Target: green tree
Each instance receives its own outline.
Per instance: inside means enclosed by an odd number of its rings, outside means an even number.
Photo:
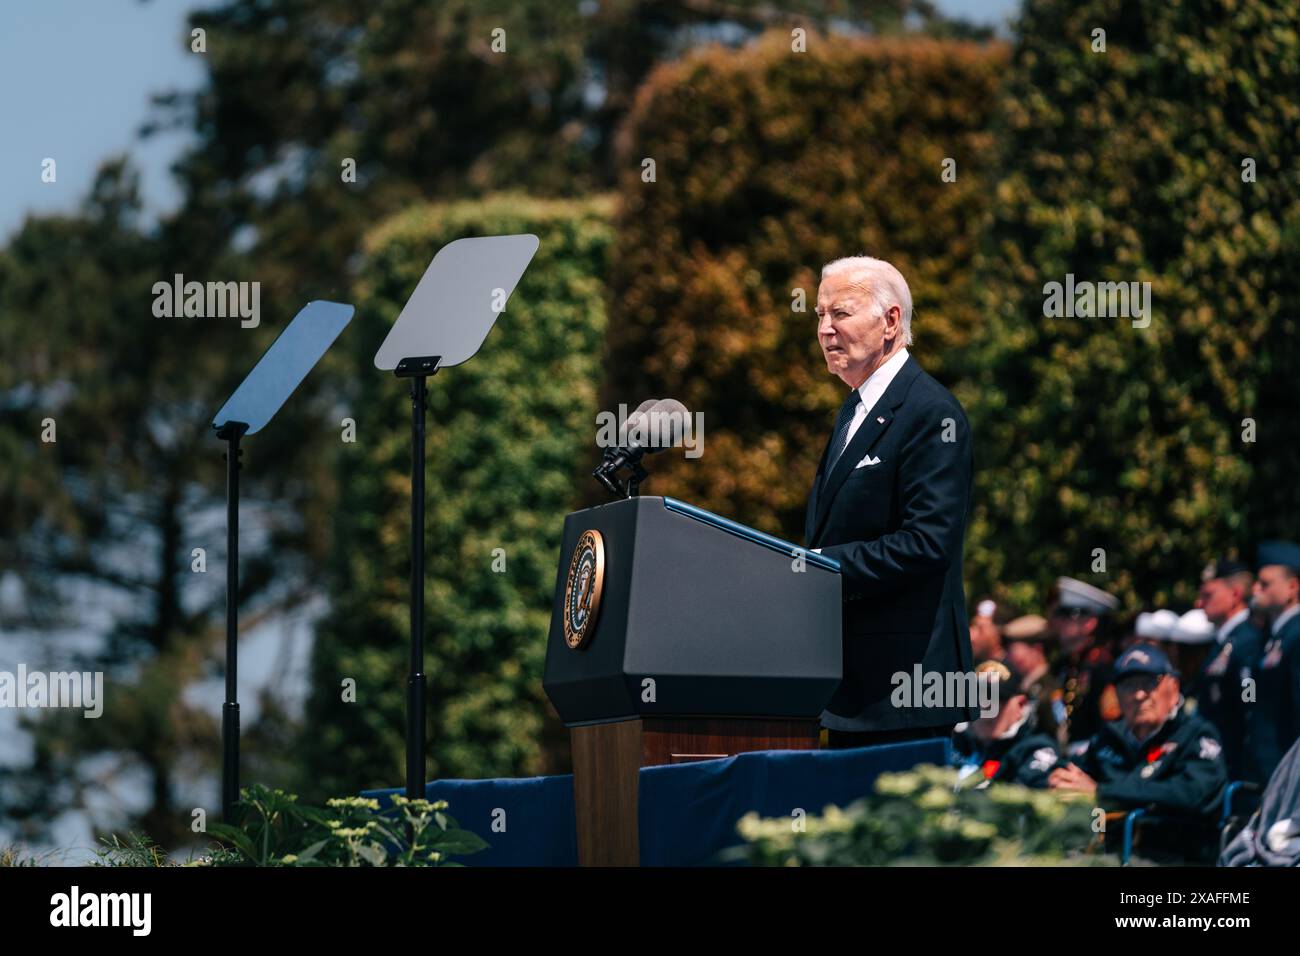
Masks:
[[[1297,149],[1300,120],[1300,8],[1266,2],[1129,4],[1118,1],[1030,0],[1025,9],[999,120],[1000,180],[988,189],[995,197],[991,230],[979,266],[983,322],[966,362],[965,400],[978,441],[976,507],[968,565],[980,591],[1005,586],[1028,605],[1040,601],[1055,574],[1090,575],[1097,549],[1105,549],[1106,571],[1095,579],[1136,610],[1144,602],[1190,601],[1199,569],[1216,553],[1236,549],[1249,558],[1254,538],[1300,535],[1300,519],[1291,490],[1300,467],[1300,420],[1294,413],[1300,358],[1296,343],[1300,308],[1300,183]],[[1140,328],[1127,318],[1068,318],[1045,316],[1045,285],[1071,274],[1080,282],[1150,282],[1150,325]],[[1256,420],[1256,442],[1243,442],[1243,420]]]
[[[158,838],[189,836],[189,806],[177,805],[187,766],[217,766],[217,715],[194,709],[182,694],[189,683],[215,673],[224,621],[224,462],[210,425],[212,414],[289,317],[265,313],[258,328],[242,328],[237,320],[156,317],[153,285],[183,271],[192,278],[247,279],[247,266],[236,256],[213,254],[183,221],[141,230],[136,177],[123,162],[111,162],[102,171],[78,215],[29,218],[0,255],[0,329],[8,359],[0,369],[0,450],[0,508],[6,516],[0,543],[0,575],[19,588],[0,625],[29,649],[28,667],[105,671],[104,716],[88,721],[75,711],[51,711],[28,719],[36,741],[34,763],[5,771],[0,788],[8,816],[40,838],[39,823],[58,809],[85,808],[90,793],[141,770],[153,803],[139,815],[100,821],[107,826],[143,826]],[[273,440],[248,443],[244,481],[245,541],[241,593],[246,628],[305,600],[311,588],[311,555],[323,556],[320,509],[327,508],[334,489],[328,470],[315,482],[298,480],[329,453],[327,420],[308,386],[281,413]],[[249,758],[257,761],[260,741],[281,715],[266,708],[263,723],[247,720]],[[195,548],[205,551],[206,571],[195,571]],[[112,757],[92,774],[87,756]]]
[[[828,373],[816,339],[815,304],[820,266],[833,258],[865,252],[888,258],[907,275],[915,303],[916,353],[927,370],[947,380],[978,318],[971,305],[971,268],[987,203],[991,113],[1005,59],[1002,47],[920,39],[887,42],[811,36],[808,54],[792,53],[788,36],[774,31],[754,50],[704,50],[654,74],[643,89],[626,131],[618,235],[611,276],[613,315],[603,408],[669,395],[704,416],[705,452],[696,460],[657,458],[644,494],[672,494],[796,541],[802,538],[808,489],[842,394],[840,382]],[[954,161],[955,179],[944,179],[947,159]]]
[[[535,0],[378,0],[360,5],[348,0],[227,0],[193,13],[189,26],[206,31],[205,63],[211,80],[196,93],[171,92],[157,97],[158,113],[146,132],[181,128],[196,134],[197,144],[178,165],[188,216],[216,235],[249,243],[268,291],[303,282],[326,284],[347,265],[370,225],[419,201],[446,201],[508,188],[548,196],[579,196],[615,185],[615,135],[642,80],[653,67],[705,43],[743,44],[767,28],[816,28],[885,34],[913,31],[971,35],[982,32],[939,14],[933,4],[914,0],[792,0],[777,7],[763,0],[592,0],[582,3]],[[355,163],[355,178],[345,178],[347,161]]]
[[[544,201],[508,194],[475,201],[416,208],[379,227],[369,239],[359,293],[358,333],[347,344],[356,376],[347,404],[359,439],[342,453],[339,482],[346,491],[334,522],[334,556],[327,582],[333,607],[314,645],[311,692],[301,748],[304,792],[329,794],[397,784],[404,778],[405,692],[409,644],[410,400],[405,383],[372,368],[373,354],[438,248],[458,237],[533,232],[541,247],[480,351],[472,360],[430,378],[427,462],[426,647],[429,681],[429,777],[516,775],[555,771],[563,760],[564,732],[549,712],[541,684],[563,514],[571,510],[587,444],[593,440],[601,345],[605,329],[604,282],[611,236],[609,200]],[[343,681],[355,680],[356,702],[343,700]]]

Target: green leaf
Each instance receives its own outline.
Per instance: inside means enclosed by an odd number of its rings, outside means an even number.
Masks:
[[[464,830],[448,830],[436,834],[430,842],[431,848],[445,854],[462,855],[477,852],[488,848],[489,844],[474,833]]]
[[[223,842],[233,844],[249,862],[256,862],[258,858],[255,846],[252,840],[244,831],[224,823],[215,822],[207,825],[208,834]]]

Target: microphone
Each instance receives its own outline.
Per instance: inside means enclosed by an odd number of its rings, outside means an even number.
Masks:
[[[680,444],[684,429],[681,425],[674,431],[671,423],[689,421],[689,412],[682,403],[674,399],[644,401],[628,418],[620,435],[622,444],[617,449],[606,449],[602,463],[593,472],[593,476],[608,490],[617,497],[626,498],[637,494],[639,484],[649,476],[640,463],[644,455],[657,453]],[[631,474],[623,488],[616,483],[617,473],[624,468],[631,468]]]
[[[671,424],[674,420],[683,422],[690,413],[682,403],[674,399],[644,402],[628,419],[623,435],[623,444],[616,450],[613,458],[618,468],[630,462],[639,461],[644,455],[659,453],[680,443],[683,431],[679,426],[674,439]]]
[[[618,445],[613,448],[604,448],[602,463],[591,473],[611,494],[621,498],[629,496],[615,481],[618,471],[629,465],[644,478],[646,474],[639,464],[642,451],[634,444],[629,448],[628,433],[636,434],[637,422],[652,408],[658,403],[659,399],[649,399],[642,402],[623,423],[618,435]]]
[[[690,413],[684,404],[674,399],[668,398],[659,401],[643,414],[643,419],[648,430],[643,452],[647,454],[657,453],[680,444],[685,429],[683,423],[689,420]],[[671,428],[674,422],[680,423],[676,429]]]
[[[659,399],[647,399],[638,406],[625,420],[619,434],[620,449],[626,449],[628,445],[627,434],[633,430],[634,423],[652,408],[659,403]]]

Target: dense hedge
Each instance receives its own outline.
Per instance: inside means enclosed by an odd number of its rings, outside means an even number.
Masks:
[[[356,420],[357,443],[344,446],[340,481],[345,499],[337,517],[334,568],[327,586],[333,606],[316,639],[304,750],[307,768],[304,789],[324,793],[400,785],[404,777],[404,716],[408,647],[410,403],[406,384],[373,369],[373,354],[437,249],[457,237],[533,231],[540,239],[539,251],[476,358],[431,377],[427,469],[426,643],[429,679],[429,777],[527,775],[555,770],[564,732],[549,712],[540,682],[563,515],[570,509],[593,430],[600,346],[605,328],[603,277],[611,238],[609,201],[547,202],[506,195],[486,200],[415,209],[378,228],[368,240],[357,318],[348,341],[357,384],[344,413]],[[357,680],[357,703],[341,702],[341,681]],[[506,573],[491,570],[495,548],[505,549]]]
[[[1296,414],[1300,301],[1300,103],[1300,7],[1259,1],[1141,3],[1029,0],[998,125],[1001,168],[988,247],[978,267],[985,322],[968,358],[969,386],[962,391],[977,437],[977,507],[970,572],[982,588],[1014,583],[1022,600],[1038,599],[1055,573],[1090,573],[1094,548],[1106,550],[1107,572],[1093,579],[1125,598],[1132,610],[1144,601],[1191,600],[1197,573],[1212,554],[1235,548],[1248,558],[1260,536],[1300,537],[1294,482],[1300,471],[1300,415]],[[1077,280],[1151,282],[1152,317],[1147,329],[1122,318],[1046,318],[1043,287],[1069,273]],[[1257,420],[1257,442],[1242,441],[1245,418]],[[1243,160],[1254,158],[1257,182],[1243,182]],[[1105,29],[1106,52],[1093,52],[1093,29]]]
[[[806,53],[791,52],[790,35],[774,31],[760,45],[737,52],[713,48],[651,75],[621,136],[621,207],[611,282],[611,322],[604,408],[652,397],[673,396],[704,415],[705,451],[699,460],[657,461],[644,493],[670,493],[773,532],[800,539],[806,495],[844,387],[827,372],[816,339],[815,298],[821,264],[842,255],[868,253],[892,260],[909,279],[916,305],[914,351],[927,369],[946,379],[976,317],[971,305],[971,262],[988,196],[989,117],[1006,56],[1001,47],[928,40],[874,41],[810,36]],[[942,181],[944,158],[956,159],[956,182]],[[641,178],[645,158],[655,160],[655,182]],[[797,287],[805,291],[804,311],[795,311]]]

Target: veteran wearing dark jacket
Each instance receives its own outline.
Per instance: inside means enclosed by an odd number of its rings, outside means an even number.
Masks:
[[[977,772],[983,779],[979,786],[986,786],[994,782],[1009,782],[1037,788],[1046,788],[1049,770],[1057,764],[1059,756],[1053,740],[1036,728],[1034,710],[1026,693],[1022,674],[1002,662],[988,661],[976,667],[977,680],[988,682],[992,689],[992,712],[955,728],[952,743],[951,763],[960,769],[962,780]]]
[[[1051,788],[1091,793],[1107,811],[1149,808],[1167,814],[1180,814],[1210,819],[1217,817],[1228,775],[1217,730],[1203,718],[1183,713],[1179,678],[1164,652],[1149,644],[1130,646],[1117,663],[1114,673],[1122,718],[1105,724],[1090,740],[1070,748],[1070,759],[1052,771],[1048,781]]]

